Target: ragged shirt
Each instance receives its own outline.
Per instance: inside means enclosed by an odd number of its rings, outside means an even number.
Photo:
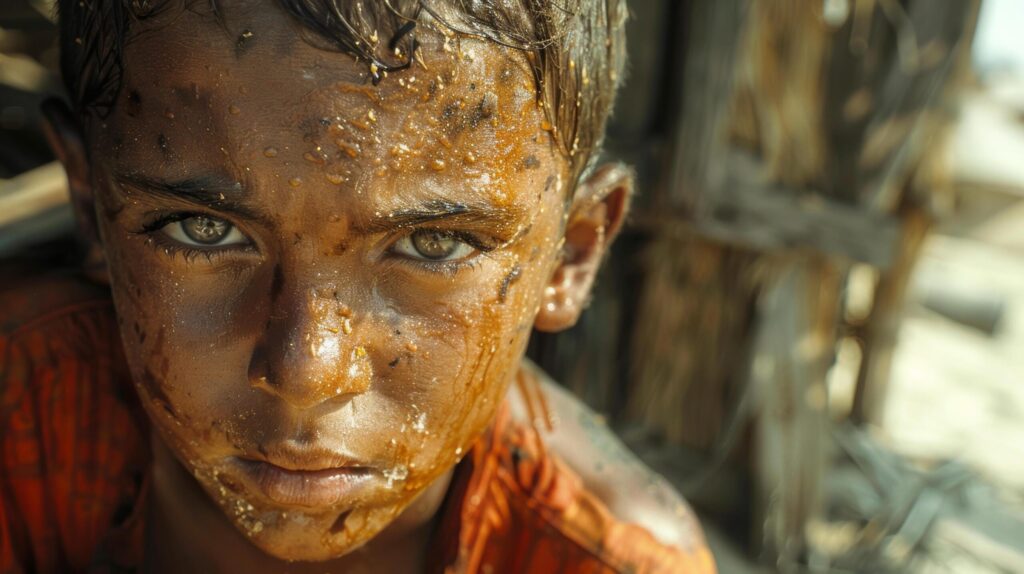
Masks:
[[[137,400],[122,352],[117,321],[107,289],[82,280],[73,273],[55,273],[0,290],[0,572],[131,572],[143,564],[144,504],[150,458],[148,420]],[[434,534],[427,572],[489,574],[540,572],[595,573],[714,573],[714,562],[698,530],[684,547],[663,545],[642,527],[617,520],[572,470],[548,450],[537,429],[514,420],[507,405],[500,408],[493,423],[458,466]]]

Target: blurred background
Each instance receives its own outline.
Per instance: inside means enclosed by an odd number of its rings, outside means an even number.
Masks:
[[[604,269],[588,313],[572,332],[534,337],[528,354],[605,417],[635,452],[674,483],[699,512],[722,572],[1024,572],[1024,40],[1024,3],[1019,0],[632,0],[629,30],[630,73],[609,132],[606,156],[636,166],[640,189],[630,221]],[[0,256],[67,259],[77,255],[64,176],[42,138],[38,108],[44,98],[61,93],[52,0],[0,0]]]

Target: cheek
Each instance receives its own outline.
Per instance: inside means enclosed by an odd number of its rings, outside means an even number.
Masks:
[[[177,442],[219,442],[211,438],[221,433],[217,426],[245,412],[245,402],[250,393],[246,375],[253,342],[252,334],[259,321],[260,297],[248,284],[246,273],[187,273],[181,269],[183,262],[166,257],[140,239],[110,226],[104,236],[112,289],[127,360],[144,405],[156,425],[178,438]]]
[[[479,435],[492,420],[520,363],[551,260],[538,252],[531,261],[532,244],[507,256],[475,289],[448,295],[434,302],[435,312],[427,319],[407,325],[401,332],[409,335],[416,351],[403,361],[409,377],[407,385],[397,385],[391,388],[404,393],[393,398],[403,401],[406,415],[393,435],[400,451],[396,459],[408,458],[412,463],[410,474],[413,487],[418,473],[426,477],[448,467],[467,453]]]

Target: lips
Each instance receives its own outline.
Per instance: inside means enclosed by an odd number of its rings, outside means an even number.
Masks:
[[[247,483],[270,500],[280,505],[316,508],[329,507],[355,498],[380,476],[374,468],[361,465],[341,456],[326,452],[296,451],[276,451],[263,458],[234,457],[233,462]]]

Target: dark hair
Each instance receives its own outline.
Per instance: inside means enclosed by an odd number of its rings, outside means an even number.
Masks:
[[[428,20],[455,34],[479,37],[524,51],[532,68],[537,94],[561,148],[578,176],[600,145],[623,72],[625,56],[624,24],[626,19],[625,0],[275,0],[288,14],[330,47],[368,63],[373,83],[410,65],[416,50],[415,26]],[[219,0],[58,0],[62,75],[73,105],[82,116],[109,114],[121,88],[123,49],[130,40],[132,24],[160,13],[176,2],[187,8],[199,2],[208,3],[209,10],[220,18]],[[378,33],[389,42],[370,41]]]

